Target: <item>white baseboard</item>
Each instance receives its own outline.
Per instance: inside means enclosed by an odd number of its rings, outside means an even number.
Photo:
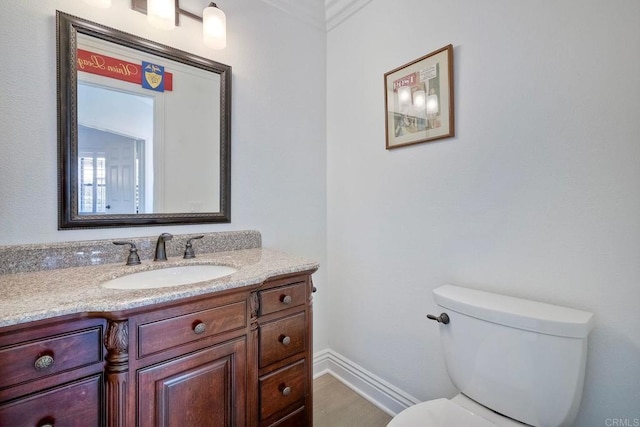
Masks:
[[[331,350],[324,350],[314,354],[313,368],[314,378],[329,373],[350,388],[389,415],[394,416],[401,411],[419,402],[416,398],[406,393],[382,379],[339,354]]]

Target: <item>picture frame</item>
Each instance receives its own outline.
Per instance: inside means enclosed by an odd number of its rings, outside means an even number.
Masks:
[[[455,136],[453,62],[453,46],[450,44],[384,74],[385,98],[385,116],[386,150]]]

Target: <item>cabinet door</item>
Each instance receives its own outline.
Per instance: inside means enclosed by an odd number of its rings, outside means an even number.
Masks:
[[[197,427],[240,426],[245,425],[246,403],[246,337],[242,338],[196,352],[165,362],[138,371],[138,395],[137,402],[139,427]]]

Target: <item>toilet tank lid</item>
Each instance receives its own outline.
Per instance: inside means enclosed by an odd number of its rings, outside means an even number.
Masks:
[[[534,301],[451,285],[444,285],[433,290],[435,302],[440,306],[476,318],[520,329],[557,336],[577,338],[585,338],[591,330],[594,322],[592,313],[580,310]]]

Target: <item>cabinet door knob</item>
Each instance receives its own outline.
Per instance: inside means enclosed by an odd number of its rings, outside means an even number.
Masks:
[[[292,300],[291,296],[289,295],[284,295],[282,296],[281,297],[281,302],[286,305],[287,305],[291,304]]]
[[[44,370],[50,368],[54,363],[54,358],[50,355],[44,355],[37,358],[34,364],[35,369],[38,370]]]
[[[280,342],[284,345],[289,345],[291,341],[291,339],[290,337],[285,335],[281,335],[279,339]]]
[[[281,386],[281,392],[283,396],[288,396],[290,395],[292,391],[291,387],[282,385],[284,386]]]
[[[205,332],[206,330],[206,326],[204,323],[200,322],[196,324],[193,329],[196,334],[201,334]]]

